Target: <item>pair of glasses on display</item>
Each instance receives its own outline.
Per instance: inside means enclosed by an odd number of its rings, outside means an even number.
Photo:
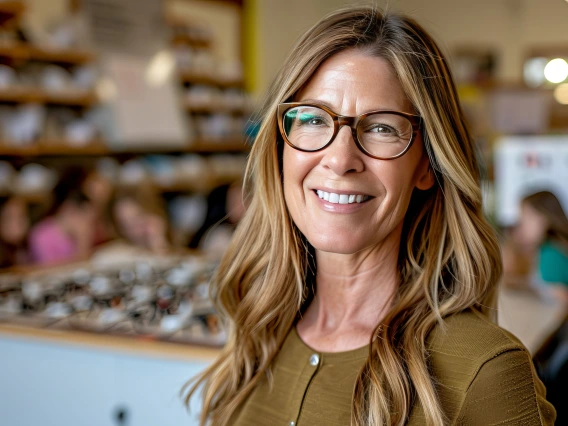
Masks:
[[[278,125],[285,142],[291,147],[304,152],[315,152],[323,150],[334,141],[341,127],[346,126],[351,128],[353,138],[358,148],[365,154],[375,159],[388,160],[398,158],[405,154],[410,148],[420,129],[422,120],[420,116],[396,111],[371,111],[354,117],[338,115],[326,106],[306,103],[280,103],[278,107]]]

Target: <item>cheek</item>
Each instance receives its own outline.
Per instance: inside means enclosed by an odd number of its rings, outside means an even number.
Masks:
[[[296,150],[286,145],[284,148],[283,159],[283,183],[285,200],[288,208],[296,221],[295,215],[305,201],[304,186],[304,180],[317,164],[317,155],[313,153],[305,153]]]
[[[416,163],[411,161],[395,161],[389,161],[377,163],[373,165],[373,173],[377,178],[377,180],[383,188],[385,199],[391,202],[406,204],[410,197],[415,187],[416,181],[413,172],[416,168]],[[404,160],[404,157],[399,160]]]

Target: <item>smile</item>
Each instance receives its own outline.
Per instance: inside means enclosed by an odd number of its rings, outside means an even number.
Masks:
[[[326,192],[321,190],[316,190],[317,194],[319,198],[334,204],[344,204],[361,203],[371,198],[371,197],[367,195],[355,194],[339,194],[330,192]]]

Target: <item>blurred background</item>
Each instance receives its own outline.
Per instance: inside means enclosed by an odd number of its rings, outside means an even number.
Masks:
[[[145,425],[196,424],[196,410],[185,411],[178,394],[186,380],[210,363],[224,343],[224,331],[208,298],[208,281],[245,209],[240,190],[247,156],[258,126],[252,114],[296,39],[327,12],[356,2],[329,0],[0,0],[0,363],[0,425]],[[463,108],[474,135],[483,172],[484,210],[501,238],[505,266],[499,310],[499,324],[515,333],[531,351],[538,371],[559,413],[558,424],[568,424],[562,392],[568,378],[568,217],[568,2],[564,0],[389,0],[389,8],[411,14],[436,38],[451,63]]]

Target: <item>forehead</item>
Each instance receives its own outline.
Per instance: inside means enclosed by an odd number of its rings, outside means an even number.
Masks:
[[[388,61],[382,58],[370,55],[360,50],[350,49],[338,53],[325,60],[295,97],[296,101],[313,100],[329,105],[336,113],[353,115],[376,109],[388,109],[408,112],[412,112],[412,106],[405,94],[394,70]]]

